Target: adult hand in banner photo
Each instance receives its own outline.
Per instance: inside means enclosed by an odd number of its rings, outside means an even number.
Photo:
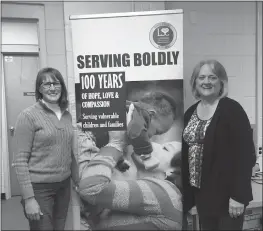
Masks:
[[[124,146],[128,144],[127,143],[126,131],[109,131],[109,142],[108,146],[113,146],[117,148],[119,150],[123,150]],[[129,107],[129,109],[126,115],[127,119],[127,127],[130,122],[132,118],[133,110],[134,112],[134,106],[132,103]]]

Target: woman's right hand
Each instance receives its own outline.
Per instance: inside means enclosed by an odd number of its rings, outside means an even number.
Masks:
[[[25,212],[28,219],[33,220],[40,220],[40,216],[44,215],[43,214],[41,211],[40,207],[38,203],[34,197],[30,197],[32,198],[25,199]]]

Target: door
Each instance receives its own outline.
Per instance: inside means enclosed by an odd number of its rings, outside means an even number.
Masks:
[[[35,81],[39,67],[39,59],[37,55],[4,55],[3,59],[4,63],[5,86],[6,92],[6,108],[7,114],[8,136],[9,158],[11,192],[11,196],[15,196],[20,195],[20,190],[19,186],[14,169],[12,167],[13,156],[15,151],[13,135],[14,135],[14,129],[17,117],[21,111],[28,107],[36,102],[34,97],[35,85]]]

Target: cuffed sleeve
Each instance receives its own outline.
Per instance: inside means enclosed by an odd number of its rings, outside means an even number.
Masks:
[[[147,118],[147,114],[145,112],[145,115],[135,107],[134,110],[132,119],[128,126],[127,130],[127,134],[131,144],[132,144],[135,153],[139,155],[144,154],[149,154],[153,151],[149,136],[148,135],[148,130],[147,132],[148,127],[147,123],[150,119],[151,118]]]

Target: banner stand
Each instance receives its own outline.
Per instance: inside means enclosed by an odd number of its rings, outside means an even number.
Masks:
[[[75,102],[76,114],[72,116],[83,133],[91,133],[94,138],[97,147],[103,147],[108,141],[108,131],[127,130],[126,119],[126,112],[132,102],[137,108],[136,110],[143,110],[151,113],[142,118],[152,124],[148,125],[154,127],[153,134],[149,135],[149,141],[153,151],[160,150],[172,156],[171,150],[179,150],[181,146],[181,135],[183,127],[183,120],[184,108],[183,101],[184,97],[183,90],[183,9],[173,10],[105,14],[83,15],[70,16],[72,35],[72,42],[74,66],[75,92]],[[80,211],[80,199],[77,193],[72,189],[73,230],[81,230]],[[151,120],[146,120],[146,116],[151,116]],[[173,147],[164,150],[165,146]],[[78,151],[77,156],[82,154]]]

